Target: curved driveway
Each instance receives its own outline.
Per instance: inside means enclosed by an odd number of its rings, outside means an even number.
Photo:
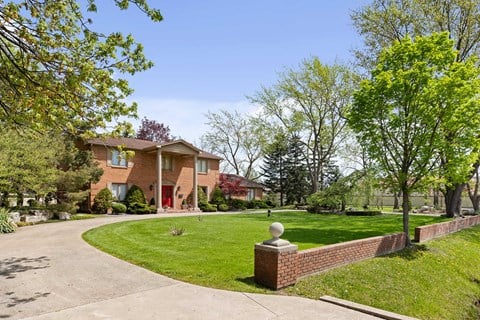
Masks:
[[[113,257],[92,247],[82,240],[81,234],[89,229],[112,222],[153,218],[170,217],[174,214],[143,216],[117,216],[59,223],[44,224],[21,228],[16,233],[0,235],[0,319],[18,319],[22,318],[45,319],[245,319],[377,319],[371,316],[324,302],[301,298],[276,295],[265,295],[225,291],[201,287],[180,282],[149,271]]]

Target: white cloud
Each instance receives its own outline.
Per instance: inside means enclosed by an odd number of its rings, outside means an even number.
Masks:
[[[170,127],[170,131],[173,136],[187,140],[195,145],[200,146],[200,137],[208,130],[208,126],[206,125],[207,119],[205,115],[208,111],[215,112],[221,109],[231,110],[235,110],[241,113],[253,114],[257,112],[259,107],[245,100],[236,102],[195,100],[142,98],[131,99],[138,103],[138,110],[139,120],[129,120],[134,126],[136,130],[140,124],[140,120],[144,117],[164,124]]]

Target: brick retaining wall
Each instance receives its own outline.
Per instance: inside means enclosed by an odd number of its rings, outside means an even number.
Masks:
[[[480,216],[469,216],[462,218],[458,218],[452,221],[440,223],[425,226],[415,227],[415,236],[414,241],[418,242],[422,242],[451,233],[480,224]]]
[[[398,233],[385,236],[380,236],[357,240],[330,245],[310,249],[298,252],[298,270],[297,277],[302,277],[310,274],[327,270],[336,267],[362,260],[398,251],[405,248],[406,239],[404,233]]]
[[[331,268],[341,266],[350,263],[402,250],[405,246],[406,239],[404,233],[398,233],[385,236],[381,236],[335,244],[306,250],[298,252],[296,245],[291,245],[284,247],[273,247],[268,245],[258,244],[255,247],[255,281],[270,288],[277,290],[292,284],[296,283],[297,279],[313,273],[324,271]]]

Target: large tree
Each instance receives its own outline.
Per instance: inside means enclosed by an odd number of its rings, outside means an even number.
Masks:
[[[428,35],[434,32],[448,31],[454,42],[453,46],[457,49],[456,61],[463,61],[470,56],[480,54],[480,0],[373,0],[372,2],[354,11],[351,16],[353,23],[359,34],[364,36],[365,50],[356,52],[364,66],[372,67],[375,60],[381,50],[408,35],[413,38],[417,36]]]
[[[357,76],[346,67],[338,64],[330,65],[322,64],[318,58],[303,61],[299,70],[287,70],[281,77],[275,85],[269,88],[265,87],[249,99],[253,102],[262,106],[266,115],[280,126],[283,131],[287,132],[290,137],[299,136],[302,144],[312,186],[312,193],[324,187],[324,171],[337,152],[338,147],[345,138],[344,129],[346,122],[344,116],[345,109],[351,103],[351,96],[356,84]]]
[[[201,137],[202,147],[223,157],[225,161],[223,170],[229,172],[246,177],[248,179],[254,179],[259,178],[255,172],[255,167],[263,155],[263,149],[266,142],[266,138],[263,124],[260,119],[240,113],[237,111],[230,111],[223,109],[216,113],[209,111],[206,115],[208,120],[207,123],[210,129]]]
[[[352,20],[358,32],[365,38],[365,49],[356,51],[359,63],[368,69],[375,65],[377,56],[381,49],[392,44],[394,40],[399,40],[408,35],[413,38],[417,36],[428,35],[434,32],[448,31],[456,52],[456,61],[465,61],[469,56],[480,56],[480,0],[375,0],[352,13]],[[480,160],[462,177],[451,170],[452,159],[448,159],[448,154],[443,154],[438,164],[443,168],[439,173],[444,174],[438,178],[435,190],[441,189],[445,196],[445,202],[447,215],[452,216],[460,211],[461,195],[468,181],[473,177]],[[478,198],[478,189],[472,189],[472,199]],[[455,137],[447,133],[446,138]],[[454,141],[449,141],[452,146]]]
[[[127,74],[131,75],[151,67],[153,63],[144,57],[142,45],[136,43],[131,35],[125,36],[118,32],[103,34],[95,31],[91,28],[96,5],[96,0],[89,0],[83,3],[86,7],[82,8],[79,1],[71,0],[23,0],[3,2],[0,6],[0,125],[14,127],[22,126],[41,131],[53,129],[75,132],[87,122],[89,129],[98,127],[103,128],[122,116],[136,116],[136,103],[128,104],[123,100],[133,92],[122,75]],[[127,9],[130,5],[134,5],[147,14],[154,22],[162,19],[160,12],[149,7],[145,0],[112,0],[121,9]]]
[[[410,244],[409,236],[409,197],[425,177],[431,175],[441,151],[448,152],[454,163],[464,163],[455,169],[459,175],[461,170],[468,170],[468,151],[475,147],[472,143],[472,138],[478,134],[478,123],[480,111],[478,106],[479,72],[473,61],[456,62],[456,52],[453,48],[453,41],[449,40],[447,32],[426,37],[417,37],[414,41],[408,36],[381,52],[377,66],[373,71],[369,80],[364,80],[354,95],[354,102],[349,114],[349,125],[357,133],[361,143],[367,146],[370,156],[377,161],[380,167],[398,186],[402,193],[403,217],[403,228],[407,235],[407,244]],[[455,131],[460,137],[454,141],[463,145],[451,146],[445,138],[444,130]]]
[[[44,197],[47,193],[56,191],[56,183],[60,173],[57,169],[59,162],[59,155],[62,149],[62,143],[58,141],[51,136],[45,136],[41,137],[33,132],[20,132],[3,128],[0,142],[0,191],[9,193],[22,194],[28,192],[32,192]]]

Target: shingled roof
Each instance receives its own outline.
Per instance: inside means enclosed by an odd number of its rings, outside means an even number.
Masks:
[[[251,188],[258,188],[265,189],[265,187],[263,185],[253,181],[241,176],[233,174],[224,173],[220,174],[227,178],[227,180],[232,181],[240,181],[239,187]]]
[[[108,147],[115,147],[122,146],[126,149],[133,150],[143,151],[147,149],[154,149],[158,146],[165,146],[180,143],[184,144],[195,150],[199,152],[199,157],[209,159],[222,160],[222,158],[210,153],[197,148],[190,143],[182,139],[164,143],[159,143],[147,140],[133,138],[117,137],[119,138],[107,137],[103,137],[99,138],[95,138],[87,140],[86,145],[100,145]]]

